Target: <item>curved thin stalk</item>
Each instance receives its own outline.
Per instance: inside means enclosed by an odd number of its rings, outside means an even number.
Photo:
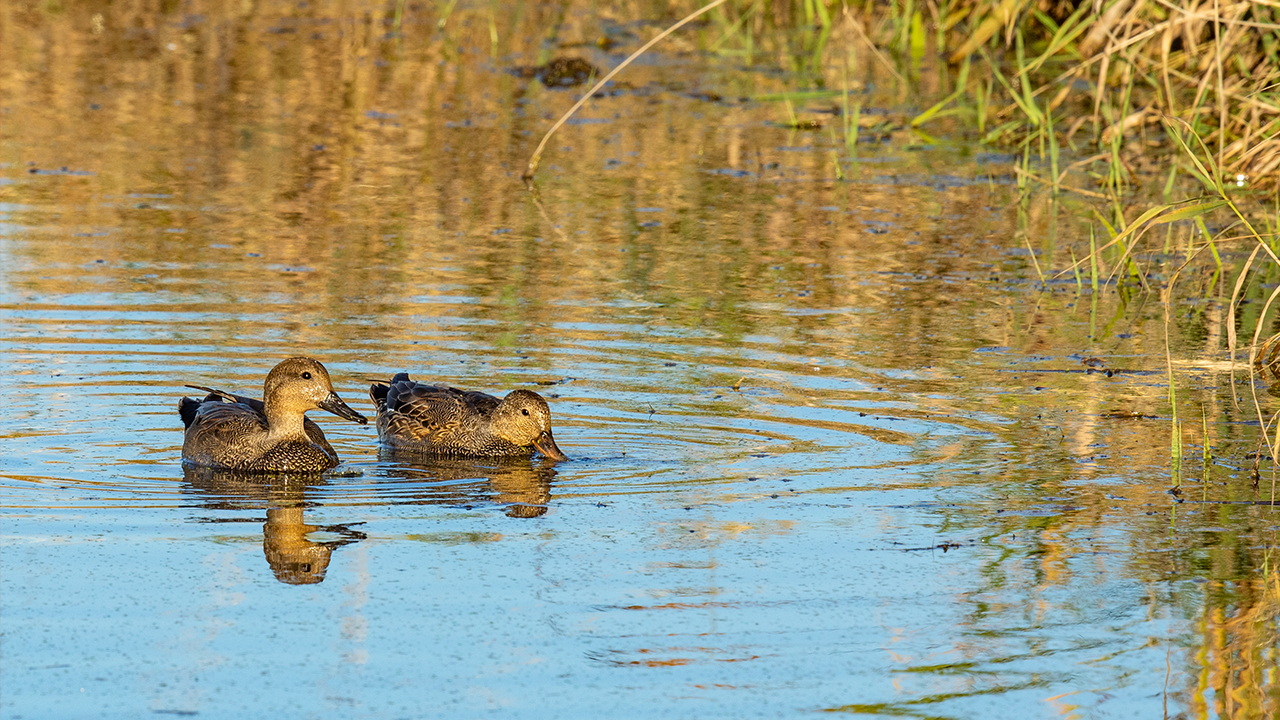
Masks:
[[[727,1],[728,0],[714,0],[680,20],[646,43],[605,75],[570,108],[546,133],[532,155],[522,179],[528,181],[532,179],[537,170],[540,158],[550,138],[582,105],[619,72],[654,45],[692,20]]]

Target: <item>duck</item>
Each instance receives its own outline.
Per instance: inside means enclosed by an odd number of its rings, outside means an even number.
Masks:
[[[529,390],[517,389],[500,399],[485,393],[417,382],[407,373],[396,373],[389,382],[371,384],[370,395],[377,410],[376,424],[381,445],[390,449],[427,455],[484,457],[507,456],[531,456],[535,451],[552,460],[568,460],[554,440],[549,406],[541,396]]]
[[[320,472],[337,466],[340,460],[319,426],[304,416],[308,410],[323,409],[354,422],[366,424],[367,418],[349,407],[335,392],[328,371],[319,361],[306,357],[292,357],[278,363],[267,375],[261,400],[194,385],[185,386],[209,393],[204,399],[181,398],[177,408],[185,426],[182,459],[184,466],[269,473]]]

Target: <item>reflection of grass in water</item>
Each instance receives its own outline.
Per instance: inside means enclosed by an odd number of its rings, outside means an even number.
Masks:
[[[1276,647],[1280,642],[1277,621],[1280,616],[1280,576],[1271,563],[1270,572],[1258,578],[1214,580],[1203,585],[1203,612],[1193,627],[1194,636],[1187,638],[1198,650],[1188,671],[1193,677],[1189,704],[1196,716],[1267,718],[1275,717],[1279,698],[1274,681]]]

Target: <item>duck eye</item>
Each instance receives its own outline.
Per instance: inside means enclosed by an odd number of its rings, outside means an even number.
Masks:
[[[311,373],[308,371],[304,371],[301,375],[302,379],[310,380],[312,377]]]
[[[522,415],[527,416],[529,415],[529,410],[527,409],[521,409],[521,411]]]

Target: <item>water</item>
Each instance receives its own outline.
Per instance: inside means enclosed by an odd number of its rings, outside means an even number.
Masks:
[[[540,7],[508,15],[461,7],[441,32],[429,10],[408,8],[397,37],[389,10],[270,5],[256,10],[193,6],[174,13],[0,10],[0,397],[0,712],[5,718],[104,717],[791,717],[826,711],[866,717],[1261,717],[1276,711],[1277,518],[1268,461],[1256,489],[1251,472],[1260,443],[1248,375],[1224,353],[1225,289],[1208,268],[1183,271],[1191,291],[1167,324],[1159,301],[1104,280],[1096,292],[1068,268],[1087,251],[1087,208],[1070,201],[1021,203],[1007,166],[961,135],[924,146],[901,128],[850,153],[834,121],[815,133],[787,130],[778,105],[736,99],[796,87],[797,76],[699,54],[656,55],[553,140],[534,194],[517,179],[542,130],[577,97],[507,72],[535,57],[548,20]],[[379,455],[374,430],[313,411],[345,463],[330,477],[275,482],[182,470],[177,402],[188,382],[256,395],[270,366],[293,353],[321,358],[347,402],[369,415],[368,384],[398,371],[495,394],[530,387],[551,401],[559,444],[573,460],[410,462]],[[1171,496],[1169,366],[1179,390],[1184,457],[1181,496]],[[620,59],[586,47],[579,53],[604,66]],[[898,100],[866,93],[867,111]]]

